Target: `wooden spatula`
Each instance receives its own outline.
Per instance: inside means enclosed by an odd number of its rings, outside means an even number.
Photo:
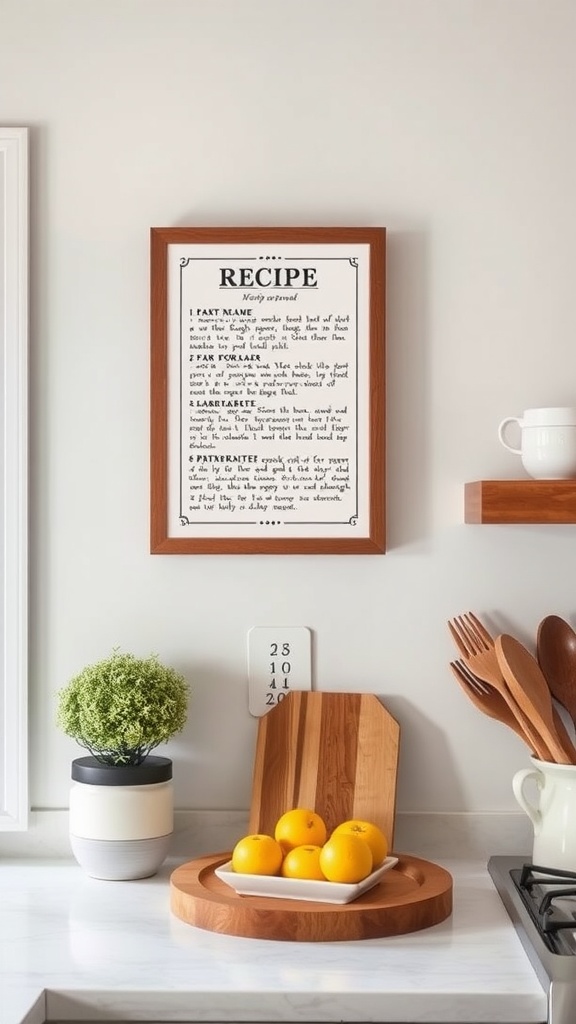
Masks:
[[[576,750],[560,720],[554,716],[552,698],[547,682],[536,660],[526,648],[513,636],[506,634],[496,637],[495,644],[499,664],[506,682],[516,701],[522,710],[529,718],[540,735],[557,763],[576,764]]]
[[[298,807],[315,810],[324,819],[329,833],[341,822],[355,818],[370,821],[379,826],[388,838],[390,847],[393,843],[399,738],[399,726],[375,694],[292,691],[286,698],[260,719],[255,754],[249,832],[273,834],[276,821],[285,811]]]

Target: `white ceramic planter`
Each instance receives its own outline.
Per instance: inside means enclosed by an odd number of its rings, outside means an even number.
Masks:
[[[115,767],[104,765],[91,756],[79,758],[72,761],[69,823],[71,847],[77,861],[92,877],[110,880],[122,880],[142,878],[155,874],[167,855],[173,830],[172,760],[149,755],[141,765]]]

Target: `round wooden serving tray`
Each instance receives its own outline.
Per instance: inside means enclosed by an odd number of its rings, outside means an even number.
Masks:
[[[215,869],[230,860],[231,853],[203,857],[183,864],[172,873],[170,881],[172,912],[185,922],[206,930],[243,937],[289,941],[333,941],[367,939],[401,934],[425,928],[443,921],[452,912],[452,877],[445,869],[428,861],[407,855],[397,854],[399,858],[397,865],[385,873],[375,887],[351,903],[340,905],[256,896],[240,896],[215,875]]]

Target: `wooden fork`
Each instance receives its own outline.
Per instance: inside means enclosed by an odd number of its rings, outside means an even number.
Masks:
[[[533,755],[538,757],[517,719],[508,704],[499,691],[474,675],[464,662],[459,659],[449,664],[455,677],[468,697],[477,708],[489,717],[499,721],[514,731],[517,735],[528,747]]]
[[[447,622],[450,632],[465,662],[475,675],[498,691],[518,723],[523,733],[527,744],[539,760],[555,761],[547,745],[519,706],[509,689],[499,665],[493,639],[487,631],[471,612]]]
[[[561,746],[564,751],[570,758],[570,763],[576,763],[575,756],[576,752],[574,744],[554,703],[552,694],[550,694],[552,706],[552,716],[554,727],[559,739]],[[468,620],[470,627],[474,629],[477,635],[487,647],[491,647],[495,654],[496,650],[495,640],[475,615],[470,611],[464,618]],[[502,670],[496,654],[496,660],[502,674]],[[510,690],[510,683],[504,678],[505,683]],[[529,718],[531,727],[534,731],[535,727]],[[543,745],[549,749],[549,743]],[[542,743],[542,738],[540,735],[540,740]],[[518,704],[516,697],[514,698]]]

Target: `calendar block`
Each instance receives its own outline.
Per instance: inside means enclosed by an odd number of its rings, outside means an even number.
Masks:
[[[311,630],[305,627],[254,627],[248,631],[248,655],[249,713],[255,717],[260,717],[283,700],[287,694],[293,691],[312,690],[311,649]]]

